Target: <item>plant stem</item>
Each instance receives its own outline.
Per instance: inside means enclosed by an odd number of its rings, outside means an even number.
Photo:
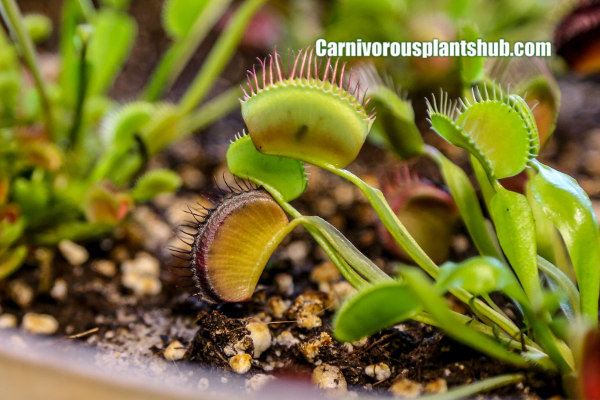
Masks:
[[[54,132],[54,126],[52,110],[44,80],[39,67],[36,52],[33,43],[26,30],[23,24],[21,14],[15,0],[0,0],[0,11],[7,26],[20,46],[23,58],[32,75],[41,100],[43,112],[46,120],[46,128],[51,136]]]
[[[179,106],[183,114],[186,114],[196,107],[203,99],[223,68],[230,58],[243,34],[247,25],[254,14],[267,0],[246,0],[238,9],[226,28],[217,41],[209,54],[200,71],[181,100]]]
[[[170,88],[186,65],[196,49],[205,38],[210,31],[211,27],[221,18],[230,5],[232,0],[219,0],[217,1],[209,1],[196,19],[189,33],[184,37],[177,39],[166,52],[161,59],[144,91],[143,96],[144,100],[153,102],[159,99],[165,91]]]
[[[459,386],[451,389],[444,393],[421,396],[420,399],[425,400],[455,400],[473,397],[475,394],[495,389],[504,386],[520,382],[524,380],[525,378],[524,374],[506,374],[486,379],[467,385]]]
[[[86,97],[87,85],[88,81],[86,59],[88,44],[88,40],[84,38],[81,46],[79,59],[78,80],[77,94],[74,113],[73,122],[69,134],[69,144],[72,149],[76,149],[80,143],[79,132],[80,131],[83,114],[83,110]]]
[[[578,290],[568,276],[552,263],[540,256],[538,256],[537,260],[539,268],[544,272],[562,288],[568,298],[575,315],[580,315],[580,298]]]
[[[204,128],[231,112],[239,105],[240,88],[236,86],[229,89],[203,104],[198,109],[191,112],[183,118],[182,123],[183,128],[180,130],[183,134],[177,137],[176,140],[180,139],[186,135]]]
[[[381,191],[370,186],[349,171],[337,168],[332,165],[326,164],[322,164],[318,166],[348,180],[357,186],[364,194],[367,198],[385,226],[397,242],[420,267],[433,278],[436,279],[439,273],[439,268],[421,248],[395,214],[385,199]],[[450,292],[466,304],[471,304],[475,310],[485,316],[494,323],[511,336],[517,338],[521,336],[520,330],[512,321],[498,313],[489,306],[479,299],[471,302],[472,295],[463,289],[457,289]],[[533,343],[530,338],[525,337],[526,342],[529,344]]]
[[[456,317],[448,306],[444,297],[435,291],[435,289],[430,280],[423,272],[414,268],[410,268],[403,271],[402,275],[404,279],[425,310],[436,320],[440,327],[446,334],[454,339],[496,359],[504,361],[519,367],[526,368],[531,366],[531,361],[522,355],[510,351],[498,341],[468,326],[463,324],[461,319]]]
[[[523,348],[521,342],[515,338],[510,337],[503,333],[499,332],[496,334],[492,327],[468,316],[454,311],[451,311],[456,318],[460,319],[463,324],[468,325],[482,333],[501,341],[507,346],[515,350],[522,350]],[[429,314],[424,311],[410,318],[418,322],[437,327],[440,327],[438,322]],[[537,363],[541,355],[549,361],[548,357],[537,344],[533,343],[532,345],[526,344],[524,349],[536,355],[534,358]],[[554,364],[550,363],[543,363],[546,370],[554,370]],[[523,356],[528,357],[525,353]]]
[[[369,283],[366,281],[352,269],[344,259],[339,256],[339,255],[316,228],[309,224],[309,225],[305,227],[340,271],[344,277],[351,285],[357,289],[361,289],[369,286]],[[290,216],[301,221],[305,217],[290,204],[284,201],[280,193],[272,187],[261,182],[256,182],[249,177],[248,179],[261,186],[270,193],[270,194]]]
[[[323,236],[346,261],[362,275],[372,283],[379,282],[392,281],[393,279],[359,251],[350,241],[326,221],[319,217],[313,216],[306,216],[302,218],[306,221],[305,226],[311,226],[317,229]]]
[[[474,189],[464,171],[457,166],[434,147],[426,144],[425,149],[425,154],[437,164],[452,195],[455,200],[463,221],[468,232],[480,254],[497,258],[505,262],[505,260],[499,245],[492,234],[490,233],[490,229],[487,225]]]
[[[89,0],[77,0],[77,4],[79,5],[79,8],[84,17],[87,22],[90,22],[93,18],[95,14],[95,9],[93,3]]]

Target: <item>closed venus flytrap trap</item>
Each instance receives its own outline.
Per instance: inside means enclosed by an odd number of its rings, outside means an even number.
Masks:
[[[408,157],[428,157],[437,164],[461,218],[479,254],[464,261],[437,265],[410,233],[382,193],[343,168],[356,158],[373,123],[374,113],[364,109],[369,103],[363,86],[353,78],[345,80],[345,65],[314,57],[310,49],[300,51],[293,60],[289,74],[282,71],[277,52],[261,61],[259,71],[250,71],[241,110],[249,133],[236,137],[226,155],[231,174],[255,184],[259,189],[236,191],[217,204],[193,236],[191,270],[199,291],[214,301],[239,301],[249,298],[270,255],[285,235],[298,225],[304,226],[358,293],[343,304],[333,320],[334,333],[340,341],[353,341],[410,318],[439,328],[450,337],[500,361],[518,367],[521,371],[534,370],[561,376],[568,394],[580,395],[590,374],[582,374],[582,351],[585,332],[597,332],[600,279],[600,239],[598,223],[588,197],[572,178],[537,161],[540,146],[536,119],[524,98],[501,87],[482,71],[465,83],[465,96],[453,101],[445,92],[427,103],[431,129],[451,144],[468,152],[484,200],[481,205],[467,174],[436,149],[418,140],[409,140],[413,149],[393,152]],[[387,275],[328,222],[317,216],[304,216],[288,203],[303,194],[307,184],[304,163],[311,164],[350,181],[362,191],[392,239],[419,268],[403,267],[398,278]],[[415,136],[414,113],[389,111],[399,106],[406,110],[411,104],[392,91],[385,91],[385,96],[378,96],[378,104],[389,116],[402,119],[401,124],[384,124],[389,136],[398,126]],[[499,376],[450,390],[447,395],[464,396],[526,379],[524,372]],[[528,175],[524,194],[505,189],[499,180],[523,173]],[[511,317],[489,296],[493,292],[501,293],[522,311],[522,317]],[[450,308],[443,297],[450,292],[470,310],[463,314]],[[233,265],[246,256],[229,254],[234,248],[229,242],[243,244],[250,258]],[[390,146],[398,146],[402,141],[387,141]],[[247,233],[261,231],[251,238]]]

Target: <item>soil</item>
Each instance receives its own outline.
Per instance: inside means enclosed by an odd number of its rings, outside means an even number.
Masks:
[[[220,180],[226,169],[222,161],[230,138],[244,127],[238,112],[180,143],[152,162],[156,165],[168,166],[183,175],[184,187],[176,196],[164,196],[134,211],[126,224],[111,237],[84,244],[91,257],[81,265],[73,266],[59,252],[54,256],[50,275],[42,273],[39,268],[24,267],[8,281],[0,282],[0,314],[14,315],[20,323],[28,312],[53,315],[59,324],[54,337],[61,343],[78,342],[101,350],[103,355],[96,361],[118,369],[122,359],[151,365],[151,373],[161,374],[168,345],[178,340],[186,350],[179,362],[215,367],[223,378],[232,375],[228,351],[251,333],[247,327],[251,319],[267,323],[272,339],[270,347],[252,361],[245,389],[257,387],[264,374],[310,382],[315,366],[326,364],[339,367],[350,389],[388,394],[390,386],[398,380],[407,379],[424,385],[441,379],[450,387],[513,371],[513,367],[499,363],[451,340],[435,329],[416,322],[407,322],[381,332],[360,343],[340,343],[333,339],[330,324],[334,310],[345,293],[338,277],[325,281],[311,277],[311,272],[328,259],[305,232],[297,229],[282,245],[269,264],[252,299],[248,303],[216,305],[200,303],[168,267],[177,262],[166,247],[177,243],[173,233],[177,226],[190,218],[185,212],[185,206],[202,200],[200,194],[212,189],[212,176]],[[563,106],[557,132],[544,153],[545,161],[576,177],[597,205],[600,197],[600,104],[589,101],[600,94],[600,81],[568,76],[560,81],[563,94]],[[382,246],[378,238],[375,215],[360,193],[346,182],[312,168],[310,189],[295,205],[304,213],[321,215],[345,233],[354,244],[380,266],[392,273],[397,262]],[[138,91],[149,71],[142,69],[154,63],[167,44],[156,20],[143,20],[157,14],[159,1],[133,1],[132,9],[142,29],[133,59],[117,82],[117,95]],[[142,251],[160,263],[160,291],[156,294],[139,294],[125,284],[124,264],[138,256]],[[494,390],[493,395],[519,398],[563,396],[559,380],[555,377],[530,374],[526,382]],[[365,180],[376,183],[381,172],[399,167],[392,158],[375,147],[367,146],[351,169]],[[298,308],[311,301],[321,305],[315,315],[322,323],[317,326],[302,327],[298,323]],[[472,246],[465,244],[465,233],[458,229],[449,257],[457,261],[475,253]],[[411,168],[438,185],[441,179],[433,164],[421,160],[411,163]],[[365,367],[384,362],[390,369],[389,377],[379,380],[366,374]],[[58,19],[56,9],[37,1],[19,1],[24,8],[39,10]],[[465,161],[461,155],[428,132],[426,138],[460,163]],[[239,54],[227,73],[229,83],[237,83],[238,69],[250,56]],[[224,383],[222,378],[204,382],[199,374],[193,378],[201,386]],[[99,259],[114,263],[115,272],[97,267]],[[23,303],[19,290],[32,293],[33,297]],[[283,313],[273,311],[275,302],[285,305]],[[245,351],[253,353],[251,342]],[[15,327],[15,336],[22,332]]]

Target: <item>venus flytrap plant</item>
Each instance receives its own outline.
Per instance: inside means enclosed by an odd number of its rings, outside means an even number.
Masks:
[[[339,340],[352,341],[404,320],[411,319],[439,327],[453,338],[490,356],[523,369],[537,369],[562,376],[566,388],[574,393],[573,376],[581,376],[582,362],[574,352],[578,342],[562,322],[570,320],[575,329],[597,332],[598,316],[600,238],[597,221],[588,198],[574,180],[536,160],[539,151],[538,124],[528,104],[518,95],[507,92],[498,85],[480,85],[470,95],[453,103],[444,92],[428,106],[429,119],[433,130],[449,142],[466,150],[473,158],[478,180],[485,185],[486,205],[492,222],[485,218],[474,189],[465,173],[433,147],[418,144],[416,153],[430,157],[438,164],[468,231],[481,255],[458,263],[435,264],[409,233],[381,192],[343,168],[353,161],[362,146],[373,120],[373,113],[364,109],[369,100],[357,81],[350,84],[340,77],[345,68],[328,60],[320,61],[308,50],[299,52],[288,73],[282,70],[277,53],[260,62],[262,67],[250,73],[242,102],[242,113],[250,134],[237,137],[228,150],[227,161],[231,173],[262,187],[278,218],[262,213],[259,224],[264,232],[271,232],[266,239],[226,229],[221,237],[217,228],[206,240],[204,228],[194,227],[191,257],[192,271],[201,294],[207,290],[204,281],[220,274],[229,275],[228,255],[224,253],[202,268],[195,268],[197,255],[231,246],[227,241],[242,242],[256,238],[262,245],[256,241],[247,254],[258,254],[240,276],[227,278],[255,284],[270,255],[284,236],[298,225],[304,225],[346,278],[360,292],[341,306],[334,320],[334,331]],[[364,256],[338,231],[320,217],[302,215],[288,202],[303,194],[307,184],[303,166],[304,161],[351,181],[364,193],[392,237],[420,268],[404,268],[399,279],[391,279]],[[576,286],[559,267],[539,255],[537,236],[549,232],[537,230],[534,218],[543,214],[557,229],[565,243],[577,279]],[[522,330],[488,296],[493,292],[501,292],[523,312]],[[467,394],[523,379],[523,375],[507,375],[494,380],[486,380],[455,392]],[[499,179],[512,177],[525,171],[532,176],[527,184],[528,196],[504,188]],[[217,296],[228,301],[249,297],[252,284],[238,290],[233,283]],[[443,297],[450,292],[470,308],[472,314],[464,315],[450,309]],[[244,207],[232,211],[230,218],[239,216],[238,227],[247,224]],[[218,203],[208,217],[222,214],[229,200]],[[393,110],[393,102],[380,95],[381,106]]]

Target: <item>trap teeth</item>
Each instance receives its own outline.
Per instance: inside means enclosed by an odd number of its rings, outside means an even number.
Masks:
[[[198,290],[198,296],[204,300],[217,303],[246,301],[251,297],[268,260],[287,232],[288,218],[276,201],[266,192],[260,188],[231,193],[223,198],[206,216],[203,222],[198,224],[191,250],[191,264],[192,278]]]

